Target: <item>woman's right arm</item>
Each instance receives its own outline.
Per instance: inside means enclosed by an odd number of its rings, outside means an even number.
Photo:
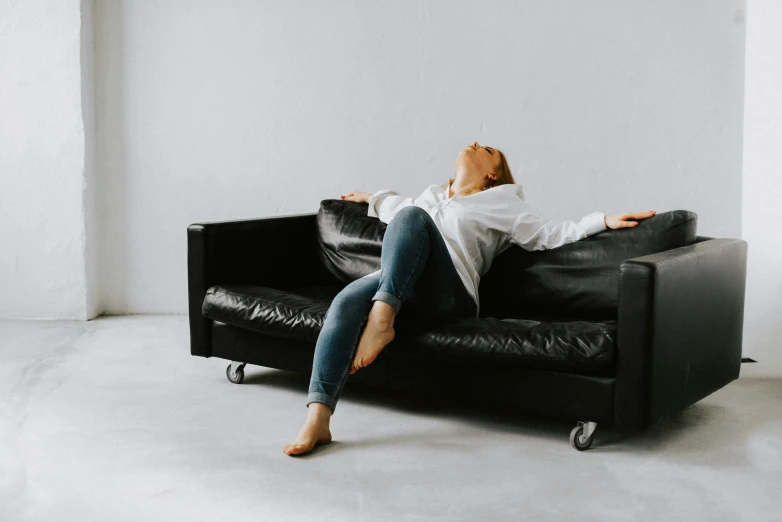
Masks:
[[[371,217],[376,217],[382,222],[389,223],[396,213],[403,208],[414,204],[414,198],[404,197],[391,190],[384,189],[373,193],[352,192],[341,198],[345,200],[368,203],[368,210],[367,215]]]
[[[377,217],[382,222],[389,223],[399,210],[408,206],[414,205],[414,198],[410,197],[404,197],[393,191],[389,190],[381,190],[372,194],[369,200],[368,216]]]

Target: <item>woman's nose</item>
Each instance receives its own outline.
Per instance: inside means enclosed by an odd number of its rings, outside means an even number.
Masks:
[[[471,145],[475,146],[476,150],[478,146],[478,145],[477,141],[474,141]]]

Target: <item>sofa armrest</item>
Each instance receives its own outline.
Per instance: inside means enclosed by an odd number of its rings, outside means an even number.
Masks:
[[[748,242],[740,239],[726,238],[705,239],[687,246],[626,260],[620,266],[617,327],[617,355],[615,401],[615,424],[617,428],[633,431],[641,430],[713,393],[739,376],[741,361]]]
[[[208,288],[217,284],[254,284],[281,289],[293,284],[299,285],[314,284],[327,280],[328,274],[322,266],[317,252],[316,213],[242,220],[196,223],[189,225],[187,231],[188,267],[188,289],[191,354],[207,357],[211,357],[211,331],[212,321],[202,315],[202,304]]]

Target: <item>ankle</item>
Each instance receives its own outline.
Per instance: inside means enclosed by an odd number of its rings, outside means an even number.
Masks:
[[[374,302],[371,312],[372,317],[376,320],[379,325],[392,327],[394,322],[395,316],[394,307],[383,301],[378,300]]]
[[[310,422],[324,424],[328,424],[331,416],[331,411],[329,407],[322,403],[313,402],[308,406],[307,421]]]

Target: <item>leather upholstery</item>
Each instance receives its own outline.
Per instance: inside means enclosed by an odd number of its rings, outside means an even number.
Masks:
[[[555,249],[529,252],[515,245],[496,257],[491,269],[481,281],[480,293],[483,305],[482,314],[500,317],[525,317],[532,313],[548,313],[563,318],[576,317],[615,318],[617,314],[619,271],[621,263],[626,260],[691,244],[695,241],[697,233],[697,213],[685,210],[670,210],[639,221],[637,226],[630,228],[610,229]]]
[[[208,288],[219,283],[232,283],[264,285],[283,289],[292,284],[315,284],[334,283],[333,279],[317,261],[316,249],[317,245],[315,213],[255,219],[194,223],[187,227],[188,296],[191,346],[191,354],[207,357],[211,356],[211,333],[212,321],[202,316],[203,301]]]
[[[741,365],[743,324],[748,243],[742,239],[719,238],[696,242],[692,245],[626,260],[621,265],[619,295],[616,406],[616,425],[626,429],[641,429],[702,399],[738,377]]]
[[[214,320],[239,326],[268,335],[313,342],[317,340],[323,325],[326,313],[333,299],[341,291],[342,285],[301,287],[285,290],[253,285],[216,285],[208,289],[204,299],[202,311],[204,316]]]
[[[380,269],[380,258],[383,238],[387,225],[375,217],[367,216],[368,204],[331,199],[321,201],[317,217],[317,229],[318,251],[321,263],[334,277],[345,285],[363,276]]]
[[[558,321],[550,318],[526,319],[462,318],[420,321],[400,314],[395,322],[396,337],[384,350],[390,358],[413,361],[423,360],[481,365],[499,365],[568,371],[612,373],[617,321]],[[217,285],[208,289],[203,306],[203,314],[210,319],[238,326],[271,336],[316,342],[328,309],[340,286],[297,287],[284,291],[266,287],[242,285]]]
[[[480,282],[481,317],[526,318],[531,314],[548,313],[560,318],[597,318],[616,317],[619,273],[619,266],[624,260],[691,244],[696,239],[697,213],[685,210],[674,210],[660,213],[640,221],[637,227],[613,230],[609,229],[590,237],[550,250],[530,252],[514,244],[497,256]],[[317,218],[319,256],[326,269],[345,284],[379,269],[383,235],[387,225],[376,218],[367,216],[367,204],[338,200],[323,200]]]
[[[480,283],[488,298],[482,302],[483,317],[425,324],[398,319],[398,336],[369,367],[349,376],[348,382],[356,382],[477,404],[481,408],[505,407],[560,418],[611,423],[620,430],[639,430],[719,389],[738,377],[741,354],[747,242],[730,238],[694,237],[696,214],[682,210],[658,214],[632,229],[610,230],[551,251],[527,252],[515,246],[502,253]],[[366,205],[326,200],[318,213],[193,224],[188,227],[188,288],[191,355],[212,356],[305,373],[309,377],[315,343],[326,309],[337,292],[356,277],[377,270],[384,224],[366,216]]]
[[[391,359],[384,349],[372,364],[349,376],[346,385],[346,391],[356,384],[397,390],[415,395],[435,398],[439,401],[458,403],[460,407],[470,405],[483,412],[490,410],[501,410],[540,415],[560,421],[564,418],[573,421],[588,419],[592,421],[613,423],[614,377],[498,365],[482,366],[478,372],[473,365],[420,360],[413,363],[397,358]],[[313,363],[313,343],[271,336],[215,320],[211,335],[215,357],[301,373],[301,390],[306,390]],[[272,372],[260,372],[247,368],[245,383],[263,383],[264,387],[275,386],[277,375]],[[360,399],[362,393],[355,393],[353,399]]]

